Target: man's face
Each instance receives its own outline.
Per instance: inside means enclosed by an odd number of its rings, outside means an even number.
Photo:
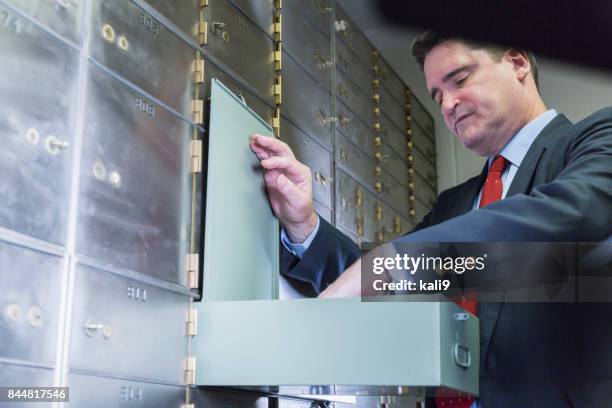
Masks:
[[[497,154],[520,127],[522,95],[517,77],[512,64],[505,58],[498,62],[485,50],[473,49],[459,41],[446,41],[433,48],[426,56],[424,66],[427,87],[432,97],[439,105],[445,121],[449,128],[467,148],[482,156],[489,156]]]

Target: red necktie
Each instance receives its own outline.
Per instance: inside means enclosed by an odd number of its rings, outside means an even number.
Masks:
[[[503,185],[501,177],[504,171],[507,166],[508,162],[503,156],[496,156],[489,167],[486,179],[483,186],[479,207],[481,208],[501,199],[503,191]],[[473,402],[473,397],[453,398],[444,398],[436,397],[436,404],[438,408],[469,408]],[[477,315],[477,306],[476,293],[468,293],[469,298],[464,297],[454,300],[458,305],[472,314]]]

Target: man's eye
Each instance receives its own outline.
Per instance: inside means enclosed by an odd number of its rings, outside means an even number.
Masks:
[[[456,85],[460,86],[464,85],[467,80],[468,77],[466,76],[459,78],[456,81]]]

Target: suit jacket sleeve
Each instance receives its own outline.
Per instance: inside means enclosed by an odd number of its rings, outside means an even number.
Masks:
[[[534,187],[529,194],[517,194],[494,203],[477,211],[473,211],[436,225],[425,228],[400,238],[396,242],[503,242],[511,241],[532,242],[597,242],[605,240],[612,232],[612,110],[606,109],[581,126],[566,152],[566,165],[553,181]],[[426,226],[429,215],[419,226]],[[440,201],[445,198],[441,194]]]
[[[285,247],[281,244],[281,273],[296,279],[311,283],[316,293],[320,293],[330,284],[346,269],[360,257],[361,253],[359,247],[352,241],[330,225],[330,224],[320,217],[320,225],[317,234],[301,260],[290,253]]]

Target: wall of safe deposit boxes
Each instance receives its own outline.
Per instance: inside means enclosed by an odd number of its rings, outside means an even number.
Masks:
[[[91,394],[102,407],[118,399],[147,399],[150,406],[168,406],[185,401],[185,385],[192,373],[187,350],[192,329],[187,312],[197,278],[201,198],[200,190],[206,166],[201,155],[210,78],[216,77],[245,98],[246,103],[273,126],[277,135],[294,149],[297,157],[312,168],[316,211],[356,241],[385,241],[410,230],[434,203],[436,187],[434,125],[429,114],[348,17],[330,0],[191,0],[175,1],[149,0],[0,0],[0,46],[3,62],[0,66],[0,139],[0,197],[0,308],[0,384],[72,384],[71,403],[92,406]]]

